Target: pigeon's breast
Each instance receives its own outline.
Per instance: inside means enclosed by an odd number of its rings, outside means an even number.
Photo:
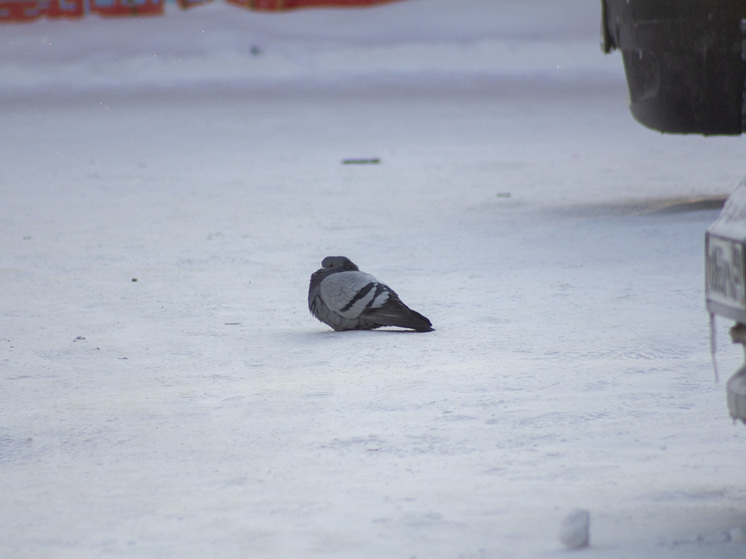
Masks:
[[[355,319],[367,308],[376,308],[384,304],[388,298],[388,291],[372,275],[357,271],[346,271],[329,275],[320,284],[320,296],[330,309],[345,318]]]

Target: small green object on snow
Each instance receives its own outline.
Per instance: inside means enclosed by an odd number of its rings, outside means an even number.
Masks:
[[[348,165],[353,164],[363,165],[368,164],[379,164],[381,160],[378,158],[349,158],[342,160],[342,164]]]

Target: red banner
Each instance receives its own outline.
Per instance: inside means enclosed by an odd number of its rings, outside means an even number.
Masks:
[[[355,7],[378,4],[393,1],[391,0],[225,0],[229,3],[261,11],[278,11],[302,8],[319,7]]]
[[[105,16],[159,15],[163,13],[165,0],[18,0],[8,1],[0,0],[0,22],[24,22],[34,20],[44,16],[52,19],[69,18],[80,18],[89,13],[94,13]]]
[[[35,20],[44,16],[51,19],[69,18],[81,18],[88,14],[97,14],[103,16],[138,16],[163,14],[166,0],[0,0],[0,22],[26,22]],[[390,2],[395,0],[226,0],[228,3],[258,11],[278,11],[317,7],[359,7]],[[204,3],[210,0],[177,0],[178,4],[184,8]]]

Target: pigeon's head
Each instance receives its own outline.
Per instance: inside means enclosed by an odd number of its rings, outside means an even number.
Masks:
[[[335,269],[342,270],[357,271],[358,267],[348,258],[343,256],[326,256],[322,261],[322,268],[329,270]]]

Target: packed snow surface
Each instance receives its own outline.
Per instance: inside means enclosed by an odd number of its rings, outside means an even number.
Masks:
[[[727,417],[724,378],[740,366],[743,354],[727,342],[727,320],[718,320],[720,383],[713,378],[703,288],[704,230],[719,214],[709,201],[727,196],[746,173],[742,138],[663,136],[637,125],[626,108],[626,89],[620,55],[602,56],[599,46],[600,5],[590,0],[407,0],[367,9],[256,13],[219,3],[158,18],[38,22],[3,26],[0,32],[0,507],[0,557],[562,558],[568,555],[557,535],[563,518],[576,507],[591,512],[593,534],[584,558],[746,558],[746,431]],[[308,314],[308,279],[326,255],[346,255],[433,321],[434,333],[333,332]],[[379,159],[377,164],[341,164],[345,159]]]

